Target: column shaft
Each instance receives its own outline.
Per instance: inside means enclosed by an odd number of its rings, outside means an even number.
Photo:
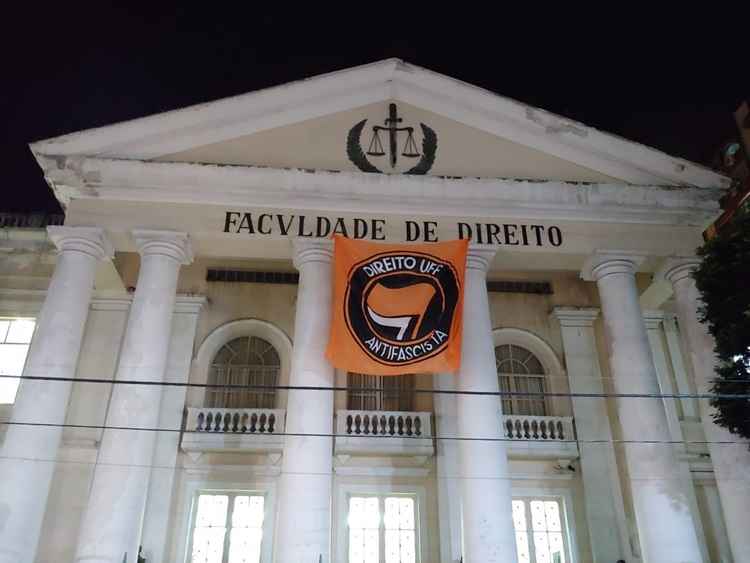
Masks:
[[[331,247],[329,242],[315,241],[294,241],[295,265],[300,272],[295,321],[294,344],[290,380],[286,418],[286,435],[279,486],[277,527],[275,538],[275,559],[276,563],[330,562],[332,470],[333,390],[304,390],[295,387],[332,387],[334,383],[334,369],[325,358],[325,350],[330,329],[332,289]],[[319,434],[322,436],[303,436],[294,434]]]
[[[515,563],[517,559],[514,529],[512,519],[512,497],[507,456],[501,428],[501,403],[498,395],[471,395],[459,394],[457,398],[457,425],[459,438],[458,445],[459,458],[463,547],[463,563]],[[495,251],[471,249],[468,257],[464,293],[462,352],[461,365],[457,381],[459,391],[499,392],[485,275]],[[489,441],[480,441],[476,439],[485,437]]]
[[[713,422],[713,410],[708,399],[700,399],[699,404],[700,413],[710,452],[732,554],[735,562],[750,561],[750,535],[747,530],[748,508],[750,504],[750,451],[748,442],[733,434]],[[667,263],[662,273],[673,285],[679,324],[693,368],[696,386],[699,394],[708,394],[715,371],[716,360],[714,352],[714,342],[705,325],[698,321],[698,308],[701,302],[698,290],[689,274],[698,262],[694,260],[675,260]]]
[[[439,522],[441,545],[441,563],[457,563],[461,557],[461,544],[460,487],[458,457],[458,443],[451,439],[438,439],[436,443],[436,455],[438,487]],[[457,433],[457,412],[456,395],[449,393],[438,393],[433,396],[436,424],[436,434],[441,437],[455,437]],[[445,373],[433,375],[435,388],[444,391],[454,391],[456,387],[456,374]]]
[[[0,462],[0,563],[32,563],[34,559],[62,432],[62,426],[39,427],[23,426],[18,423],[44,423],[55,425],[63,425],[72,386],[70,381],[42,381],[24,380],[20,385],[13,408],[10,424],[3,444]],[[49,235],[60,251],[43,307],[37,320],[36,330],[23,375],[62,378],[74,378],[92,293],[97,262],[112,255],[112,250],[101,229],[76,227],[48,227]]]
[[[154,385],[115,384],[113,391],[88,503],[80,532],[75,561],[90,563],[122,563],[125,553],[128,563],[136,563],[141,524],[157,433],[147,430],[130,430],[114,428],[155,428],[158,424],[162,387]],[[165,372],[180,265],[192,259],[186,234],[155,231],[136,231],[134,235],[141,257],[139,276],[121,351],[116,380],[136,380],[148,382],[162,382]]]
[[[580,453],[580,464],[585,498],[586,514],[594,563],[606,563],[633,559],[629,541],[614,449],[611,443],[612,433],[605,398],[574,396],[572,402]],[[560,323],[570,391],[575,394],[600,394],[604,392],[596,347],[593,324],[598,314],[598,309],[556,308],[553,313]]]
[[[671,438],[663,405],[659,399],[619,397],[617,401],[634,506],[644,560],[648,563],[697,563],[703,560],[684,482],[677,471],[678,463],[673,446],[669,444]],[[592,262],[589,275],[597,282],[608,340],[611,370],[615,389],[618,394],[639,394],[656,395],[660,393],[649,342],[638,299],[635,277],[636,259],[627,256],[597,255]]]

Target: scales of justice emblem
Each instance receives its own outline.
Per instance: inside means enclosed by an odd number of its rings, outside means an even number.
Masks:
[[[366,154],[362,149],[360,138],[368,119],[361,120],[350,129],[347,138],[347,155],[351,162],[363,172],[382,173],[380,169],[373,165],[367,157],[382,157],[386,155],[381,137],[381,132],[387,135],[389,160],[391,169],[395,169],[399,155],[398,146],[400,133],[406,133],[406,138],[401,156],[410,159],[420,158],[418,162],[412,167],[406,170],[403,174],[422,175],[427,173],[433,165],[437,150],[437,135],[433,129],[423,123],[419,123],[422,134],[422,152],[420,153],[414,138],[415,127],[398,125],[403,122],[403,118],[399,117],[396,104],[390,102],[388,116],[384,121],[384,126],[376,125],[372,127],[371,137]]]

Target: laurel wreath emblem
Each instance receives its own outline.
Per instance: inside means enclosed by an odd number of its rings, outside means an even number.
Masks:
[[[383,172],[375,166],[369,161],[360,144],[360,137],[368,119],[364,119],[353,126],[348,133],[346,147],[348,159],[359,169],[364,172],[377,173]],[[422,155],[419,162],[415,166],[404,172],[404,174],[415,175],[425,175],[432,167],[435,160],[438,144],[436,132],[431,128],[423,123],[419,123],[423,134],[422,147]]]

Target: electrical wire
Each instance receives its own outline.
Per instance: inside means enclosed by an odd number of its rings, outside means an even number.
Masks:
[[[274,390],[331,391],[354,391],[381,392],[385,390],[366,387],[342,386],[309,386],[242,384],[173,382],[163,381],[133,380],[121,380],[98,378],[59,377],[47,376],[30,376],[0,375],[0,378],[35,381],[85,383],[171,387],[229,389],[254,390]],[[599,398],[618,397],[622,398],[687,399],[705,399],[750,400],[750,394],[677,393],[593,393],[571,392],[531,391],[480,391],[413,388],[410,392],[425,394],[465,395],[476,396],[501,396],[544,397]]]

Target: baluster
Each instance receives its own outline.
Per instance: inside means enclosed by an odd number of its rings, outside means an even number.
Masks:
[[[203,412],[199,412],[197,416],[197,422],[195,430],[198,431],[202,431],[203,429],[203,425],[205,417]]]
[[[548,431],[548,422],[543,420],[541,424],[542,428],[540,429],[542,430],[541,435],[541,439],[548,439],[549,436]]]
[[[421,417],[420,418],[419,416],[414,418],[415,434],[416,436],[420,436],[422,435],[421,428],[422,424]]]
[[[248,429],[247,427],[248,417],[249,419],[248,412],[247,414],[246,412],[242,414],[241,421],[242,426],[241,427],[241,431],[242,433],[246,433]]]
[[[406,435],[408,436],[412,436],[413,434],[412,428],[413,424],[413,421],[411,416],[406,416],[405,418],[406,430]]]
[[[274,433],[275,429],[276,417],[274,413],[271,413],[268,418],[268,432],[270,433]]]
[[[364,415],[363,420],[363,432],[365,435],[369,435],[370,431],[370,419],[369,415]]]
[[[354,431],[357,435],[361,434],[361,417],[358,413],[358,415],[356,415],[354,420],[355,426]]]
[[[346,428],[345,430],[347,434],[352,434],[353,416],[350,414],[346,416]]]
[[[550,421],[548,424],[549,435],[549,439],[553,440],[557,438],[555,421]]]
[[[530,425],[528,420],[524,420],[523,423],[523,436],[526,440],[531,438]]]
[[[506,418],[505,423],[506,437],[512,439],[513,439],[513,424],[512,420]]]
[[[263,434],[266,430],[267,417],[266,413],[262,413],[260,416],[260,420],[259,431]]]
[[[520,440],[523,436],[522,428],[522,424],[520,420],[516,419],[515,422],[515,437]]]
[[[226,433],[230,431],[231,423],[231,421],[232,417],[230,413],[224,413],[223,416],[223,424],[222,431]]]
[[[381,435],[385,435],[387,431],[387,423],[385,415],[381,415],[380,420],[380,433]]]
[[[257,413],[253,412],[250,417],[251,426],[250,427],[250,431],[251,433],[255,433],[257,429],[258,416]]]
[[[232,417],[232,432],[236,433],[238,430],[240,416],[238,412],[235,412],[233,416]]]
[[[396,422],[396,418],[392,415],[390,415],[388,419],[388,433],[390,436],[394,436],[396,432],[395,428]]]
[[[398,416],[397,420],[398,432],[399,436],[403,436],[404,434],[404,420],[402,416]]]
[[[208,432],[212,431],[213,427],[212,425],[213,423],[213,413],[209,412],[206,417],[206,426],[205,430]]]
[[[372,419],[372,434],[377,436],[379,431],[378,428],[379,419],[377,415],[373,415],[371,421]]]
[[[534,440],[539,439],[540,431],[539,433],[540,427],[539,429],[540,425],[537,420],[533,420],[532,422],[531,420],[531,438],[532,436]],[[544,425],[544,421],[542,421],[541,424],[542,428],[542,432],[544,431],[543,429]]]
[[[214,418],[214,423],[215,421],[214,430],[216,432],[221,432],[222,428],[222,425],[223,417],[221,412],[216,412]]]
[[[557,421],[557,427],[558,433],[557,431],[558,439],[561,440],[565,440],[564,429],[563,425],[561,421]]]

